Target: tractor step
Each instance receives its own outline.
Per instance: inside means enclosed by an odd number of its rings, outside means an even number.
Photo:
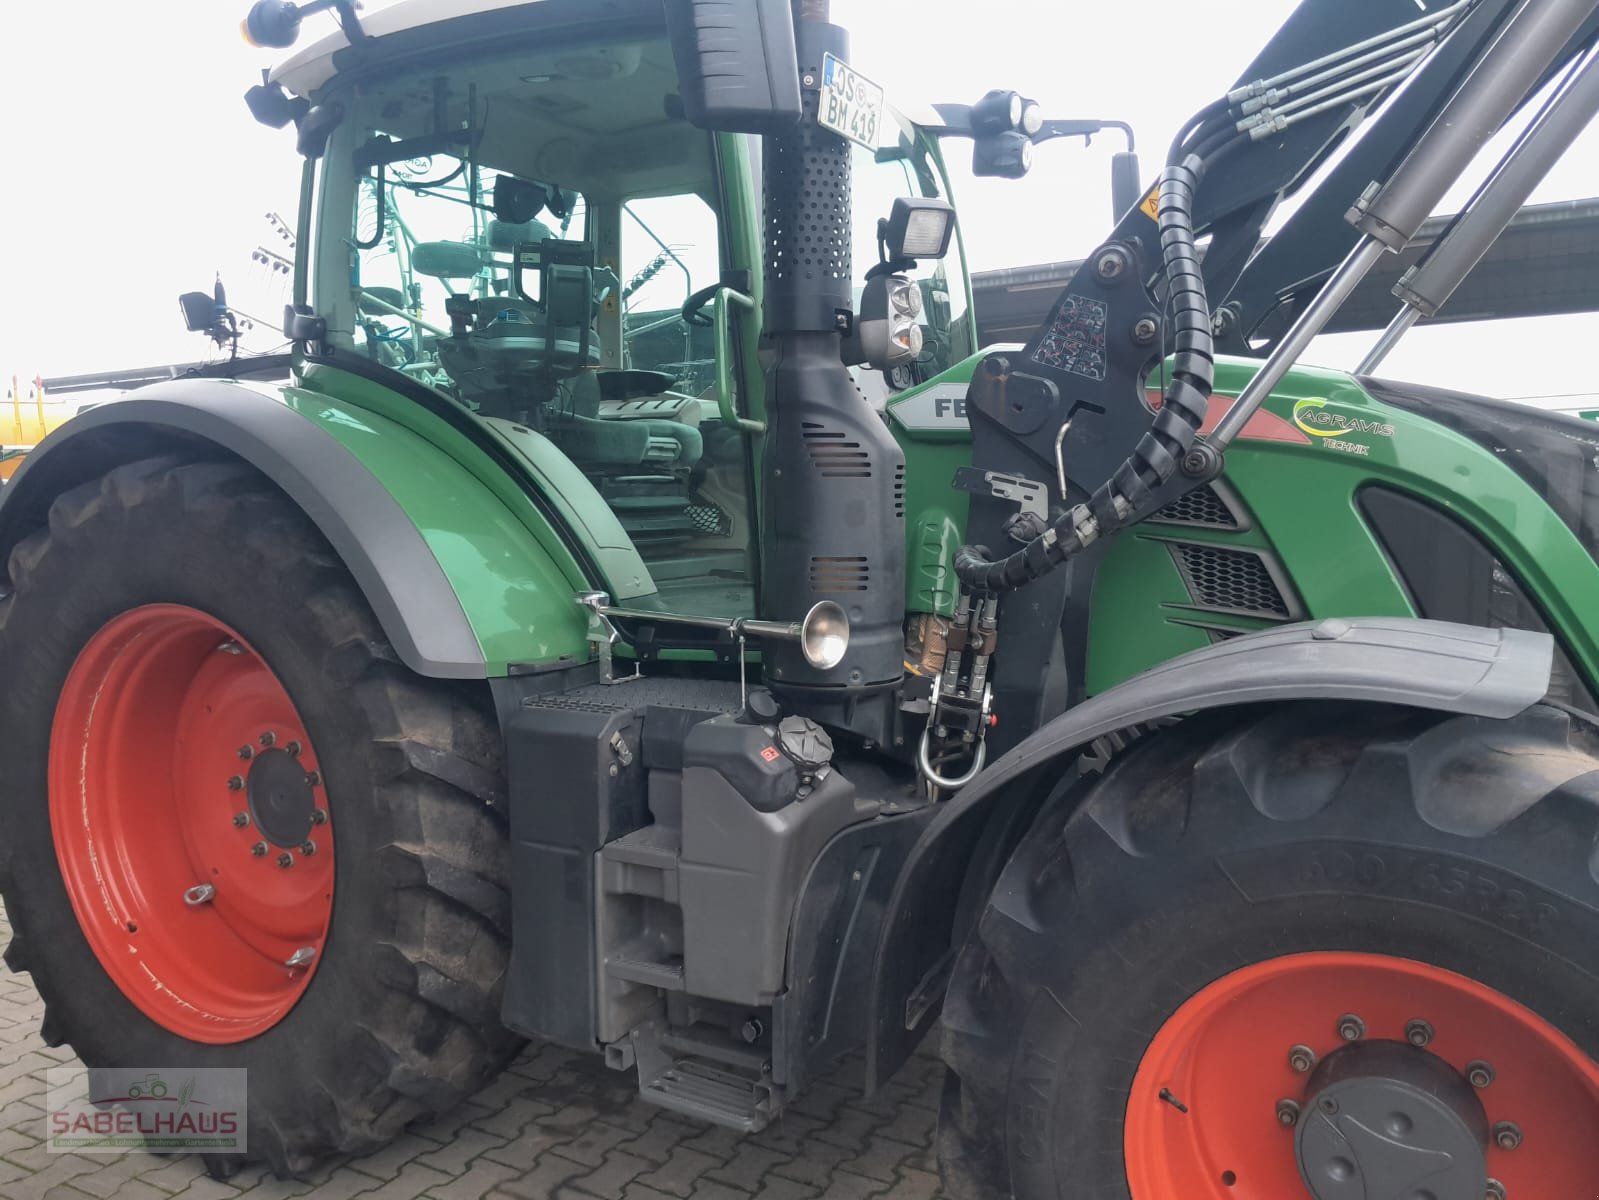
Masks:
[[[774,1116],[772,1086],[702,1060],[682,1059],[674,1061],[657,1079],[640,1087],[640,1099],[671,1111],[746,1133],[758,1132],[766,1127]]]
[[[700,1039],[685,1031],[668,1031],[653,1021],[633,1030],[625,1055],[607,1054],[614,1066],[637,1065],[640,1099],[671,1111],[748,1134],[762,1130],[783,1110],[784,1088],[772,1082],[765,1055],[748,1048],[714,1045],[715,1039]]]

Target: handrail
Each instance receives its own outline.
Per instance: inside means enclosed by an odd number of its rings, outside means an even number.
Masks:
[[[765,433],[766,422],[741,416],[736,411],[733,372],[732,328],[731,309],[736,308],[753,313],[755,306],[753,298],[731,287],[718,288],[714,299],[713,324],[715,332],[716,384],[717,403],[722,422],[744,433]]]

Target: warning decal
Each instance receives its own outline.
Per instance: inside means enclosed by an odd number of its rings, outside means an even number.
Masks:
[[[1035,362],[1096,381],[1102,381],[1106,376],[1107,359],[1106,344],[1107,305],[1100,300],[1068,294],[1060,304],[1049,328],[1032,356]]]
[[[1139,209],[1152,220],[1158,221],[1159,206],[1158,202],[1159,190],[1158,184],[1150,190],[1139,206]]]

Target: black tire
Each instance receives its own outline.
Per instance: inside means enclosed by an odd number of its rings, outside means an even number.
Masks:
[[[1155,1033],[1184,1001],[1217,979],[1251,964],[1305,951],[1351,951],[1402,956],[1454,971],[1515,999],[1599,1057],[1599,787],[1586,774],[1599,768],[1599,735],[1581,719],[1542,705],[1504,723],[1371,706],[1305,704],[1191,719],[1149,736],[1040,817],[1004,871],[955,969],[945,1006],[940,1046],[948,1071],[938,1141],[946,1188],[953,1196],[1128,1200],[1123,1127],[1133,1077]]]
[[[123,466],[56,499],[47,524],[18,545],[9,559],[10,594],[0,600],[0,724],[7,762],[0,776],[0,887],[14,932],[7,965],[31,972],[46,1005],[43,1034],[52,1045],[67,1041],[89,1066],[242,1066],[249,1070],[249,1150],[281,1175],[298,1173],[327,1153],[368,1151],[396,1135],[410,1119],[451,1107],[495,1073],[519,1045],[498,1023],[499,1000],[508,956],[507,855],[500,742],[485,689],[421,679],[399,665],[354,582],[310,521],[264,478],[243,464],[152,459]],[[205,1045],[171,1033],[142,1014],[103,970],[77,924],[56,860],[47,808],[47,757],[55,702],[77,652],[108,620],[131,608],[156,601],[193,606],[238,630],[278,674],[313,736],[334,811],[335,901],[325,950],[305,994],[281,1021],[255,1038],[230,1045]],[[222,1172],[239,1163],[215,1158],[209,1165]]]

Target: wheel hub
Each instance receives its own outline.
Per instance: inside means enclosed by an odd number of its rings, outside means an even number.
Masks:
[[[1184,1001],[1152,1037],[1128,1095],[1124,1131],[1126,1177],[1131,1200],[1538,1200],[1590,1194],[1599,1170],[1599,1063],[1539,1015],[1480,982],[1416,960],[1351,952],[1306,952],[1267,960],[1223,975]]]
[[[313,827],[316,808],[314,790],[302,765],[288,750],[273,748],[254,754],[247,778],[247,802],[252,820],[266,840],[279,847],[295,848],[306,842]]]
[[[1486,1195],[1489,1121],[1473,1086],[1447,1063],[1422,1049],[1395,1040],[1352,1044],[1329,1055],[1312,1074],[1295,1144],[1299,1168],[1314,1200],[1447,1200],[1451,1197],[1480,1197]]]

